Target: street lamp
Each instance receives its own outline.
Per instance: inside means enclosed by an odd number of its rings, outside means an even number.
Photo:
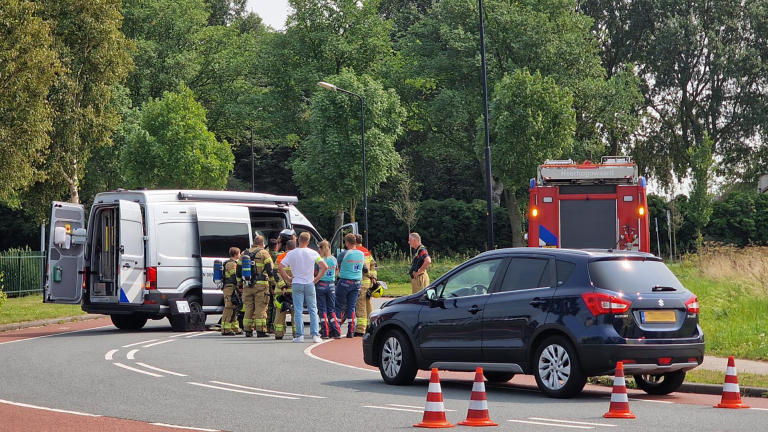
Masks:
[[[355,93],[338,87],[330,83],[320,81],[316,85],[329,90],[342,92],[351,95],[355,96],[360,100],[361,122],[362,161],[363,169],[363,196],[364,218],[364,226],[363,230],[364,246],[368,248],[368,217],[367,194],[367,177],[366,158],[365,135],[364,105],[364,101],[362,97]]]
[[[491,162],[489,132],[489,123],[488,118],[489,116],[487,90],[487,73],[484,34],[483,4],[483,0],[479,0],[479,6],[480,47],[481,53],[481,70],[484,108],[485,149],[486,186],[487,204],[487,250],[494,250],[493,219],[493,207],[492,184]]]

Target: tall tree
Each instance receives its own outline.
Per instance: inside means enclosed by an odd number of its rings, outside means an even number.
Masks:
[[[313,96],[309,124],[309,135],[300,143],[297,156],[293,163],[294,177],[303,192],[313,198],[321,199],[334,209],[346,209],[349,213],[351,220],[355,221],[355,208],[362,198],[363,189],[360,102],[356,97],[319,88]],[[405,113],[394,90],[384,90],[380,83],[366,75],[358,77],[352,71],[343,70],[341,74],[329,77],[329,81],[340,87],[361,95],[365,101],[367,191],[369,195],[375,193],[383,182],[395,173],[399,165],[400,159],[394,147],[395,140],[402,132],[401,119]]]
[[[35,181],[38,175],[35,164],[41,160],[50,142],[48,134],[51,128],[51,108],[46,98],[59,66],[52,44],[50,25],[34,14],[38,3],[25,0],[0,0],[0,154],[0,170],[3,174],[3,179],[0,183],[0,202],[17,203],[18,192],[25,189]]]
[[[194,98],[193,91],[182,85],[177,92],[165,92],[161,99],[157,99],[143,105],[140,120],[140,128],[136,128],[128,139],[122,154],[122,158],[126,180],[129,186],[136,187],[140,186],[166,188],[223,189],[227,186],[227,178],[232,169],[234,158],[229,145],[226,141],[218,142],[213,133],[206,129],[206,111]]]
[[[691,209],[688,215],[695,230],[695,237],[697,250],[701,247],[703,239],[702,235],[702,231],[709,221],[713,210],[712,205],[713,195],[711,191],[715,162],[713,158],[713,141],[705,134],[703,142],[688,150],[691,163],[691,169],[692,187],[688,203]]]

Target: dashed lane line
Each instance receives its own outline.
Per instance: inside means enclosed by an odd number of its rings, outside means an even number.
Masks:
[[[157,341],[160,339],[153,339],[151,340],[150,340],[139,342],[134,343],[122,346],[122,348],[126,348],[133,347],[133,346],[145,344]]]
[[[755,407],[749,409],[755,410],[768,411],[768,408],[753,408]]]
[[[66,410],[57,409],[44,407],[22,403],[14,402],[0,399],[0,403],[22,407],[27,408],[42,410],[60,413],[70,414],[82,416],[93,417],[103,417],[100,415],[92,414]]]
[[[281,395],[262,393],[249,391],[223,387],[210,385],[208,384],[192,382],[188,382],[188,384],[203,387],[234,392],[238,393],[269,397],[285,399],[294,400],[300,400],[300,398],[298,397],[285,396]]]
[[[172,375],[183,377],[187,377],[188,375],[166,370],[159,368],[140,362],[136,362],[136,364],[145,368]]]
[[[420,413],[424,412],[421,410],[409,409],[392,407],[382,406],[372,406],[368,405],[370,406],[364,406],[365,408],[369,408],[387,410],[399,411],[408,412]]]
[[[579,425],[595,426],[614,427],[618,426],[614,424],[596,423],[585,422],[573,421],[559,420],[555,419],[541,418],[532,417],[528,420],[533,420],[553,422],[562,423],[567,423]]]
[[[304,354],[314,359],[336,365],[354,369],[369,372],[379,373],[378,370],[369,369],[345,364],[322,358],[315,355],[311,352],[314,348],[322,345],[333,340],[334,339],[329,339],[322,342],[308,346],[304,351]]]
[[[207,334],[208,333],[215,333],[213,332],[200,332],[202,333],[197,333],[185,336],[183,337],[187,338],[191,338]]]
[[[536,421],[516,420],[512,419],[507,421],[511,422],[546,426],[563,427],[567,428],[586,429],[595,429],[591,426],[571,425],[566,424],[548,423]]]
[[[159,341],[161,342],[150,343],[152,344],[142,346],[142,348],[146,348],[162,344],[176,341],[176,339],[168,339],[170,340]]]
[[[127,359],[131,360],[135,360],[134,356],[139,350],[140,349],[136,349],[129,351],[127,354]]]
[[[139,369],[128,366],[121,363],[119,363],[115,362],[114,365],[125,369],[140,373],[154,377],[160,378],[164,376],[162,375],[161,375],[149,372]]]
[[[168,336],[168,338],[177,338],[183,336],[184,336],[189,333],[186,333],[182,332],[174,335]]]
[[[150,423],[151,425],[171,428],[189,430],[199,431],[210,432],[220,432],[222,431],[214,429],[198,428],[190,427],[174,425],[161,423]]]
[[[113,359],[113,354],[120,350],[118,349],[113,349],[105,354],[105,360],[112,361]]]
[[[324,399],[327,397],[309,395],[284,392],[265,389],[260,388],[256,388],[234,384],[224,382],[214,381],[208,381],[214,384],[225,385],[237,388],[241,388],[243,389],[269,393],[280,394],[290,396],[302,397],[311,398]]]
[[[405,408],[409,408],[422,410],[423,408],[424,407],[418,406],[413,406],[394,404],[387,404],[387,406]],[[443,410],[446,412],[456,412],[456,410],[446,409]]]

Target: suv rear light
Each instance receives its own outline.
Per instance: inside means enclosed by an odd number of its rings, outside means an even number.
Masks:
[[[591,313],[596,316],[603,314],[623,313],[628,311],[631,304],[629,301],[619,298],[615,296],[602,293],[583,293],[582,297]]]
[[[695,297],[695,295],[685,302],[685,305],[689,313],[699,313],[700,309],[698,300],[696,295]]]
[[[146,267],[146,282],[145,286],[147,290],[157,290],[157,267]]]

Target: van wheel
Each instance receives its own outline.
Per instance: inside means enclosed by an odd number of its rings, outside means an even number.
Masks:
[[[515,375],[514,373],[504,372],[483,371],[483,374],[487,381],[491,383],[503,383],[507,382],[512,379]]]
[[[687,372],[681,371],[677,371],[658,375],[635,375],[633,376],[639,388],[651,395],[666,395],[678,390],[683,383]]]
[[[379,347],[379,367],[382,378],[387,384],[394,385],[408,385],[412,383],[418,371],[415,355],[409,339],[401,330],[392,330],[385,335],[383,340]]]
[[[190,295],[185,297],[189,304],[191,313],[203,313],[203,307],[202,309],[203,301],[199,296],[195,295]]]
[[[546,396],[554,398],[570,398],[581,392],[587,382],[587,377],[582,370],[577,352],[569,340],[562,336],[553,336],[544,340],[537,349],[533,361],[532,367],[538,387]]]
[[[138,330],[142,329],[145,325],[148,319],[146,316],[136,315],[111,315],[111,319],[114,325],[118,328],[124,330]]]

